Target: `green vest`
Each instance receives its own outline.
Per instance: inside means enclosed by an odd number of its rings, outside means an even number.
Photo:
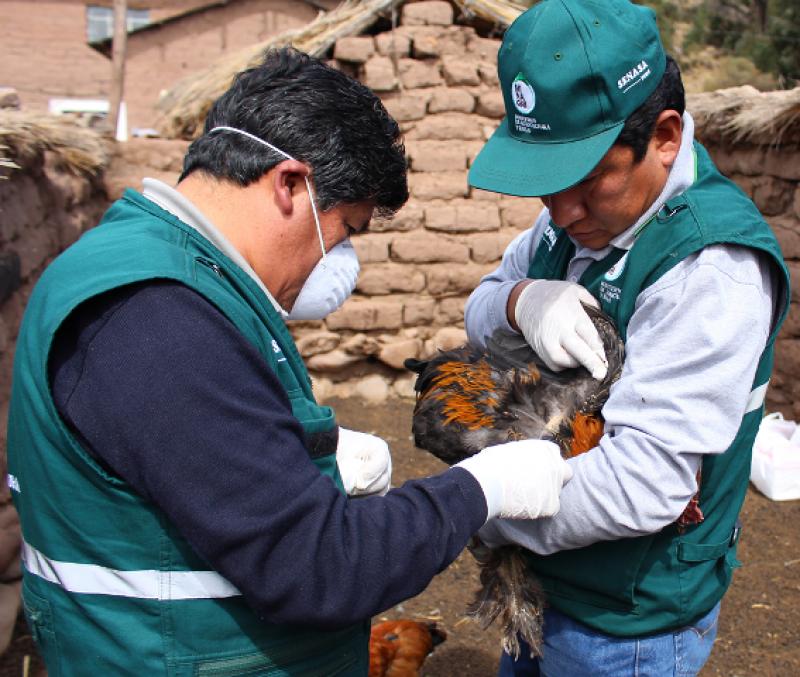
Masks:
[[[769,254],[782,282],[781,314],[773,329],[758,366],[749,405],[732,444],[724,454],[704,457],[698,501],[706,519],[683,530],[672,524],[657,533],[636,538],[599,542],[584,548],[542,556],[530,555],[530,566],[542,582],[552,607],[606,634],[630,637],[658,633],[689,624],[706,613],[722,598],[738,565],[736,550],[739,533],[737,520],[748,486],[752,446],[763,412],[763,398],[772,368],[774,339],[790,303],[788,273],[775,237],[750,200],[736,186],[717,171],[703,147],[696,143],[697,177],[690,189],[667,202],[654,218],[642,227],[630,251],[615,249],[603,259],[590,265],[579,280],[600,302],[603,310],[612,317],[624,341],[639,293],[688,256],[711,244],[730,243],[750,247]],[[565,233],[550,223],[539,244],[528,272],[529,277],[540,279],[564,279],[575,248]]]
[[[336,422],[332,410],[315,402],[306,370],[284,323],[254,281],[195,230],[131,190],[108,210],[101,224],[58,257],[44,273],[30,297],[17,342],[8,432],[9,482],[22,525],[24,570],[23,595],[25,614],[52,677],[71,675],[192,676],[196,675],[367,675],[368,621],[341,631],[324,632],[273,625],[260,620],[229,581],[210,569],[160,510],[136,494],[128,484],[105,471],[80,445],[57,414],[48,383],[47,359],[55,332],[79,303],[122,285],[155,278],[176,280],[203,295],[234,323],[279,378],[308,439],[309,454],[320,469],[342,487],[335,461]],[[314,572],[297,572],[299,576],[314,576]]]

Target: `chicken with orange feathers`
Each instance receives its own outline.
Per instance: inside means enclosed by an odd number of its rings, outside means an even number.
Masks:
[[[447,634],[434,623],[424,623],[411,620],[395,620],[382,622],[372,626],[369,647],[370,661],[368,677],[417,677],[424,661],[434,647],[445,640]]]
[[[565,459],[595,447],[603,433],[603,422],[600,411],[622,370],[624,346],[610,318],[599,310],[584,306],[600,335],[608,362],[607,376],[597,381],[582,367],[556,372],[549,370],[521,338],[499,336],[490,338],[485,351],[468,346],[438,354],[428,361],[407,360],[405,366],[418,374],[415,386],[417,397],[412,427],[416,444],[451,465],[489,446],[519,439],[546,439],[558,444]],[[545,602],[542,590],[525,565],[524,551],[515,545],[492,550],[475,541],[471,549],[481,568],[482,588],[470,610],[484,628],[499,617],[502,626],[503,646],[511,655],[519,655],[518,635],[522,637],[536,654],[540,653],[542,614]]]

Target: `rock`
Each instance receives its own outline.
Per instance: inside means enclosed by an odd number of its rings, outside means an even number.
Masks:
[[[492,264],[485,265],[469,264],[460,266],[435,266],[426,271],[428,282],[427,289],[428,293],[435,297],[457,294],[470,294],[478,284],[482,276],[490,272],[496,267]]]
[[[13,251],[4,251],[0,253],[0,304],[1,306],[10,295],[19,288],[21,284],[21,263],[19,255]]]
[[[375,44],[372,36],[351,36],[338,39],[334,49],[334,58],[338,60],[346,61],[354,63],[365,63],[375,52]]]
[[[353,397],[355,390],[355,383],[351,381],[346,381],[338,383],[334,383],[332,387],[330,396],[331,398],[346,399]]]
[[[473,201],[485,201],[498,202],[503,196],[502,194],[472,187],[470,191],[470,199]]]
[[[302,336],[296,341],[297,348],[301,356],[305,358],[311,357],[315,355],[332,351],[340,344],[340,336],[336,333],[325,331],[320,331],[308,335]]]
[[[396,261],[417,263],[424,262],[430,263],[441,262],[466,263],[469,259],[469,250],[467,246],[451,240],[425,233],[427,234],[412,234],[396,237],[391,244],[391,258]]]
[[[431,206],[425,210],[426,228],[448,232],[469,232],[498,230],[501,224],[498,207],[495,202],[479,202],[467,200],[454,200],[450,203],[440,206]]]
[[[486,117],[499,119],[505,117],[505,107],[502,94],[498,91],[483,92],[477,99],[476,113]]]
[[[390,236],[368,232],[353,238],[351,242],[361,263],[374,263],[387,261],[389,256],[389,244],[392,236]]]
[[[389,395],[389,386],[385,379],[377,374],[367,376],[357,382],[354,388],[354,394],[367,402],[371,404],[380,404],[386,401]]]
[[[469,191],[467,180],[467,171],[451,171],[432,173],[412,173],[408,176],[409,192],[418,200],[426,200],[462,198],[467,196]]]
[[[399,69],[400,79],[403,85],[407,89],[411,89],[431,87],[443,84],[439,63],[422,61],[414,59],[402,58],[399,62]]]
[[[479,75],[482,83],[496,89],[499,84],[499,79],[496,67],[494,64],[487,64],[483,63],[478,66]]]
[[[469,53],[475,55],[478,61],[495,68],[496,72],[497,56],[501,44],[500,40],[488,38],[483,38],[477,35],[469,35],[466,46]]]
[[[483,126],[488,120],[480,116],[456,112],[447,112],[434,115],[429,115],[415,124],[414,129],[409,132],[408,138],[424,140],[431,139],[456,143],[460,141],[484,140],[484,131]],[[491,120],[492,125],[496,128],[496,122]]]
[[[425,275],[420,271],[410,266],[394,264],[386,264],[384,265],[374,265],[363,269],[359,276],[357,287],[358,291],[369,296],[389,294],[395,292],[418,293],[425,288]]]
[[[429,113],[454,112],[471,113],[475,107],[475,99],[469,92],[463,89],[455,87],[450,87],[446,88],[439,88],[434,91],[428,106]]]
[[[323,404],[332,397],[334,384],[330,379],[323,377],[312,377],[312,388],[314,396],[318,403]]]
[[[401,376],[396,379],[392,385],[392,392],[397,396],[403,399],[416,399],[416,392],[414,388],[416,380],[416,376],[412,374],[405,376]]]
[[[442,59],[442,73],[446,83],[450,86],[472,86],[480,84],[480,78],[478,70],[478,64],[473,61],[464,59],[463,56],[447,56]]]
[[[410,37],[411,41],[411,56],[416,59],[437,59],[446,56],[459,56],[463,58],[471,28],[456,26],[439,27],[435,26],[404,26],[397,30]]]
[[[502,198],[500,204],[501,223],[503,227],[508,227],[517,230],[524,230],[532,226],[544,206],[538,198]]]
[[[453,24],[454,14],[452,4],[443,0],[427,0],[421,2],[411,3],[407,3],[403,5],[401,13],[401,24],[406,26],[429,25],[447,26]]]
[[[21,101],[18,93],[16,89],[9,87],[0,87],[0,109],[15,109],[17,110],[21,108]]]
[[[768,216],[778,215],[785,211],[792,203],[794,196],[794,183],[774,178],[770,176],[765,176],[756,183],[753,193],[753,200],[763,215]]]
[[[399,329],[402,324],[402,302],[386,300],[382,301],[362,300],[356,297],[352,297],[339,309],[326,318],[326,324],[329,330],[348,329],[358,331],[381,329]]]
[[[407,202],[402,209],[389,219],[379,218],[374,218],[370,225],[369,230],[373,232],[398,231],[404,232],[419,228],[424,225],[424,212],[423,208],[419,203],[412,199]]]
[[[396,31],[388,31],[379,34],[374,38],[377,51],[380,55],[390,57],[394,55],[401,57],[406,57],[410,55],[411,40],[410,36],[401,34]]]
[[[406,146],[412,171],[419,172],[465,171],[467,167],[467,154],[463,144],[445,141],[427,140],[409,141]]]
[[[800,225],[796,219],[788,217],[770,217],[768,221],[780,245],[783,255],[787,259],[800,259]]]
[[[462,323],[464,318],[464,307],[467,299],[466,295],[461,297],[456,297],[444,298],[439,303],[435,317],[436,324],[453,325]]]
[[[486,263],[499,261],[509,243],[517,233],[513,231],[511,232],[505,232],[486,234],[479,234],[471,237],[468,241],[470,248],[472,260],[478,263]]]
[[[785,339],[778,339],[775,344],[775,364],[780,366],[780,371],[789,376],[793,381],[797,382],[800,377],[800,339],[787,338]]]
[[[364,65],[364,69],[363,84],[376,92],[390,91],[396,89],[398,83],[393,63],[390,58],[383,56],[372,56]]]
[[[435,300],[431,298],[415,298],[405,302],[403,309],[403,324],[407,326],[412,326],[429,323],[433,321],[436,304]]]
[[[362,356],[349,354],[342,350],[338,349],[326,353],[315,355],[305,361],[308,369],[312,371],[331,372],[338,371],[363,359]]]
[[[361,356],[368,356],[378,354],[381,349],[380,343],[374,338],[362,333],[358,333],[345,340],[341,345],[341,349],[350,354]]]
[[[413,338],[396,340],[383,346],[377,357],[380,361],[395,369],[404,369],[404,360],[408,358],[418,358],[424,345],[420,339]]]
[[[459,347],[467,343],[467,337],[466,333],[463,329],[451,327],[447,327],[439,330],[434,336],[432,340],[433,344],[437,349],[445,351]]]
[[[388,112],[399,122],[404,122],[423,119],[427,111],[427,107],[432,95],[431,91],[419,90],[387,94],[382,97],[382,101]]]

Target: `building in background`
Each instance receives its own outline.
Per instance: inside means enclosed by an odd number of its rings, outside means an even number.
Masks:
[[[288,29],[298,27],[314,19],[321,10],[335,7],[339,0],[128,0],[128,37],[125,90],[128,122],[131,129],[145,129],[153,126],[159,94],[184,76],[200,69],[228,53]],[[0,87],[13,87],[19,94],[23,109],[34,112],[48,112],[54,99],[53,110],[101,110],[108,97],[111,74],[111,36],[113,28],[112,0],[4,0],[0,5]]]

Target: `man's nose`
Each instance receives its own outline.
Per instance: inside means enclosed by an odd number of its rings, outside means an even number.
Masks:
[[[562,192],[542,197],[543,202],[550,212],[550,215],[554,223],[561,228],[567,228],[585,217],[587,213],[583,201],[580,189],[577,186]]]

